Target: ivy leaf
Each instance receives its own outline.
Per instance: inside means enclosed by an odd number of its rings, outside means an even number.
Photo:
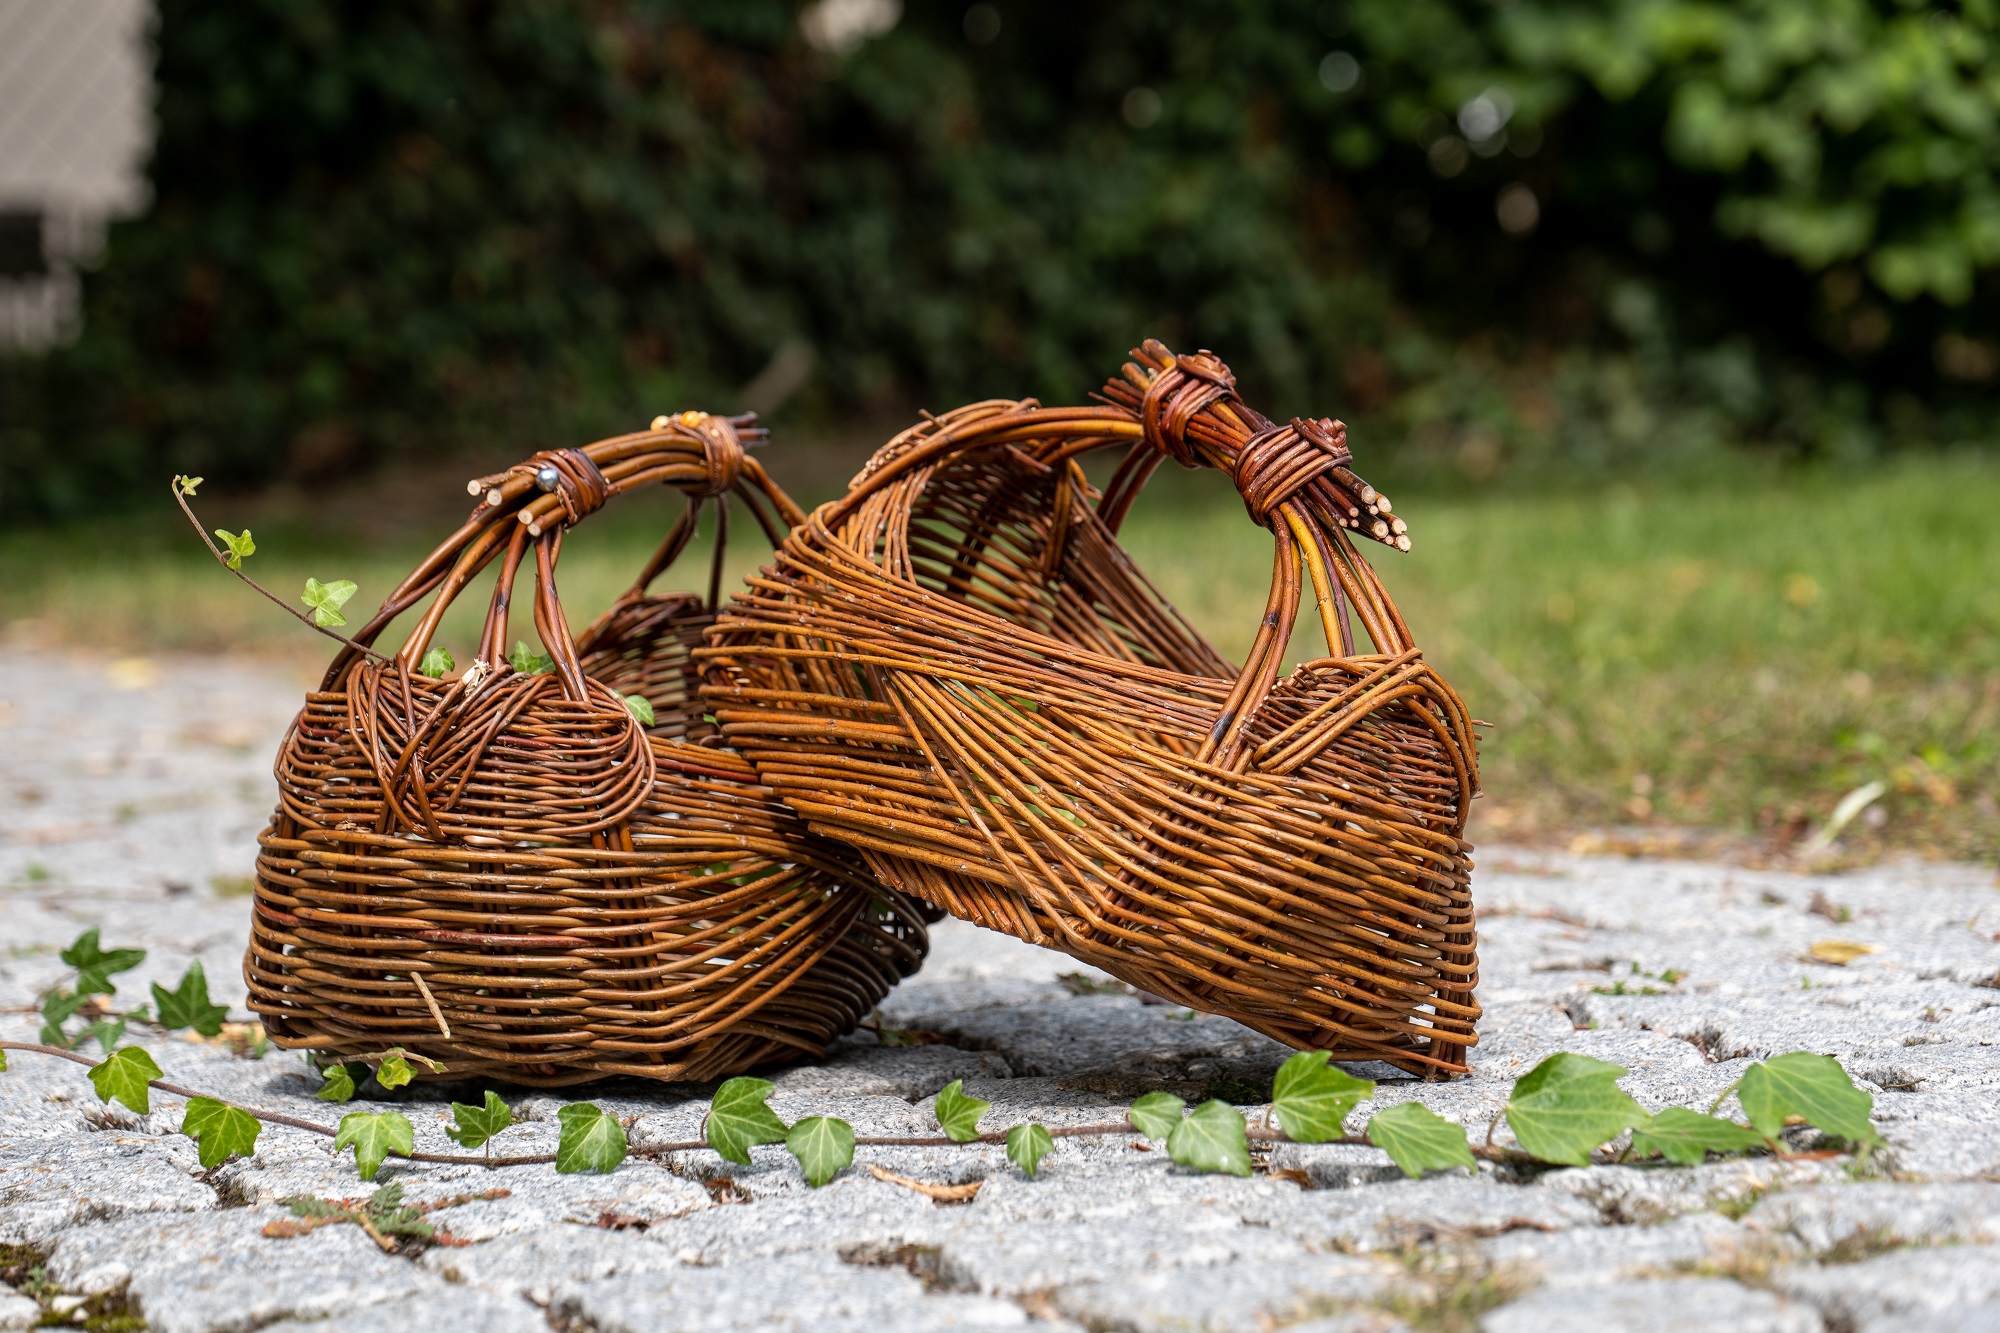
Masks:
[[[798,1161],[809,1185],[815,1188],[822,1186],[852,1163],[855,1143],[854,1131],[847,1121],[831,1117],[809,1117],[796,1122],[788,1131],[785,1141],[786,1147]]]
[[[1475,1168],[1475,1162],[1463,1127],[1436,1115],[1419,1102],[1405,1102],[1377,1111],[1364,1129],[1369,1143],[1385,1151],[1408,1178],[1420,1178],[1426,1171],[1458,1167]]]
[[[212,1098],[198,1097],[188,1100],[181,1132],[198,1142],[200,1163],[205,1168],[213,1168],[232,1157],[251,1155],[261,1130],[259,1122],[246,1112]]]
[[[404,1053],[399,1047],[386,1052],[375,1070],[377,1083],[387,1091],[409,1084],[415,1075]]]
[[[142,1115],[148,1114],[150,1109],[148,1083],[162,1076],[162,1071],[150,1054],[140,1047],[128,1046],[113,1051],[101,1062],[88,1071],[88,1075],[103,1102],[121,1101],[131,1109]]]
[[[434,679],[443,677],[455,669],[455,661],[448,649],[434,646],[425,653],[418,667],[420,674]]]
[[[227,552],[226,565],[232,570],[240,570],[244,559],[254,554],[257,549],[250,530],[246,528],[241,534],[234,534],[222,529],[214,529],[214,535],[221,539]]]
[[[626,1158],[628,1147],[625,1131],[616,1118],[593,1103],[566,1104],[557,1114],[561,1126],[555,1164],[559,1173],[577,1173],[589,1171],[609,1173]]]
[[[1014,1126],[1008,1130],[1006,1140],[1006,1154],[1009,1160],[1021,1168],[1028,1177],[1035,1178],[1040,1161],[1054,1146],[1053,1136],[1040,1124],[1027,1123]]]
[[[624,696],[624,703],[633,716],[644,726],[650,727],[656,725],[656,716],[653,707],[648,699],[638,694]]]
[[[312,610],[315,624],[322,628],[336,627],[348,623],[341,609],[357,590],[357,585],[351,580],[336,580],[328,584],[321,584],[318,580],[308,577],[300,600]]]
[[[469,1149],[478,1149],[513,1123],[511,1111],[495,1092],[489,1089],[485,1091],[483,1107],[476,1107],[454,1102],[451,1106],[455,1124],[444,1131],[450,1138]]]
[[[220,1035],[227,1008],[211,1002],[203,965],[197,961],[191,963],[175,989],[170,991],[155,983],[150,986],[158,1012],[158,1023],[170,1030],[190,1028],[202,1036],[213,1037]]]
[[[935,1116],[946,1137],[957,1143],[971,1142],[979,1137],[978,1121],[991,1107],[990,1101],[975,1098],[963,1093],[962,1080],[955,1080],[938,1093],[935,1103]]]
[[[108,1054],[122,1038],[127,1028],[127,1019],[123,1016],[110,1016],[95,1020],[77,1036],[76,1043],[93,1038],[98,1041],[102,1050]]]
[[[318,1099],[339,1103],[351,1101],[356,1092],[355,1079],[346,1064],[334,1064],[322,1070],[323,1082],[315,1094]]]
[[[88,1000],[89,996],[58,989],[45,997],[41,1010],[43,1022],[39,1040],[43,1044],[70,1049],[83,1038],[70,1039],[62,1027]]]
[[[413,1126],[400,1112],[389,1111],[376,1113],[355,1112],[342,1116],[334,1144],[336,1152],[350,1145],[354,1148],[357,1168],[362,1181],[373,1181],[379,1168],[390,1154],[407,1155],[415,1150]]]
[[[1877,1146],[1884,1141],[1870,1120],[1873,1098],[1855,1085],[1836,1060],[1830,1057],[1802,1051],[1784,1054],[1750,1067],[1738,1087],[1738,1099],[1750,1123],[1768,1139],[1776,1140],[1788,1116],[1796,1114],[1823,1131],[1858,1144]]]
[[[1657,1153],[1672,1163],[1683,1166],[1700,1164],[1709,1152],[1727,1154],[1761,1146],[1764,1138],[1756,1132],[1743,1126],[1682,1107],[1667,1107],[1652,1117],[1648,1123],[1633,1130],[1632,1143],[1634,1155],[1649,1156]]]
[[[766,1102],[774,1087],[769,1081],[747,1076],[728,1079],[717,1089],[703,1127],[704,1140],[724,1159],[744,1165],[751,1164],[749,1148],[754,1145],[786,1141],[787,1127]]]
[[[514,671],[520,674],[537,674],[553,671],[553,659],[547,655],[536,653],[530,650],[524,641],[518,641],[508,659]]]
[[[203,482],[205,478],[198,476],[190,476],[183,474],[176,478],[177,486],[183,494],[191,496],[196,494],[197,489]]]
[[[1213,1098],[1201,1104],[1187,1117],[1174,1126],[1167,1138],[1167,1151],[1173,1162],[1202,1172],[1221,1173],[1247,1177],[1252,1174],[1252,1162],[1249,1155],[1245,1122],[1241,1114],[1227,1102]]]
[[[7,1057],[4,1049],[0,1049],[0,1072],[6,1072],[7,1068]]]
[[[1344,1135],[1344,1121],[1360,1102],[1373,1096],[1375,1085],[1371,1080],[1358,1079],[1330,1065],[1326,1051],[1304,1051],[1289,1057],[1278,1069],[1273,1083],[1273,1107],[1287,1136],[1297,1143],[1318,1143]]]
[[[59,955],[60,959],[78,972],[75,990],[80,995],[115,993],[115,987],[109,979],[112,974],[128,971],[140,965],[148,955],[144,949],[123,948],[106,951],[100,948],[98,927],[92,927],[81,934]]]
[[[1515,1084],[1506,1107],[1506,1118],[1523,1150],[1542,1161],[1575,1166],[1588,1166],[1590,1153],[1622,1130],[1646,1124],[1649,1116],[1616,1082],[1628,1073],[1622,1066],[1565,1051],[1548,1057]]]
[[[1185,1104],[1179,1097],[1163,1092],[1153,1092],[1141,1096],[1128,1109],[1127,1117],[1134,1130],[1148,1138],[1166,1138],[1181,1121]]]

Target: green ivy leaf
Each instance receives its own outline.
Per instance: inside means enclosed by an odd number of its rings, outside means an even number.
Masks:
[[[6,1072],[7,1068],[7,1057],[4,1049],[0,1049],[0,1072]]]
[[[357,585],[351,580],[337,580],[325,585],[310,576],[306,581],[301,601],[312,610],[315,624],[323,628],[337,627],[348,623],[341,609],[357,590]]]
[[[1373,1096],[1375,1084],[1368,1080],[1358,1079],[1330,1065],[1326,1051],[1305,1051],[1288,1058],[1277,1071],[1273,1086],[1273,1107],[1286,1136],[1299,1143],[1322,1142],[1343,1136],[1345,1119],[1360,1102]]]
[[[177,485],[183,494],[191,496],[196,494],[197,489],[203,482],[205,478],[198,476],[190,476],[183,474],[176,478]]]
[[[1181,1121],[1185,1104],[1179,1097],[1163,1092],[1153,1092],[1141,1096],[1128,1109],[1127,1118],[1135,1131],[1149,1138],[1166,1138]]]
[[[81,996],[115,993],[115,987],[109,979],[112,974],[128,971],[140,965],[148,955],[144,949],[123,948],[107,951],[100,949],[98,928],[93,927],[84,931],[58,957],[79,973],[74,991]]]
[[[1647,1156],[1657,1154],[1678,1165],[1695,1165],[1701,1163],[1709,1152],[1727,1154],[1761,1146],[1763,1136],[1743,1126],[1682,1107],[1668,1107],[1653,1116],[1648,1123],[1633,1130],[1632,1145],[1634,1155]]]
[[[441,678],[455,669],[455,661],[448,649],[434,646],[425,653],[419,665],[419,674],[435,679]]]
[[[1748,1068],[1738,1088],[1738,1099],[1750,1123],[1767,1138],[1776,1141],[1788,1115],[1798,1115],[1817,1128],[1854,1143],[1878,1147],[1884,1140],[1871,1122],[1873,1098],[1855,1085],[1836,1060],[1830,1057],[1802,1051],[1781,1055]]]
[[[514,671],[521,674],[539,674],[553,671],[553,659],[547,655],[533,652],[524,641],[518,641],[508,659]]]
[[[378,1084],[387,1091],[409,1084],[414,1078],[414,1073],[404,1052],[399,1048],[386,1052],[374,1072]]]
[[[1245,1123],[1241,1114],[1226,1101],[1212,1099],[1196,1107],[1192,1113],[1175,1125],[1167,1138],[1167,1151],[1173,1162],[1202,1172],[1223,1173],[1246,1177],[1252,1174]]]
[[[160,1068],[147,1051],[135,1046],[128,1046],[113,1051],[101,1062],[90,1069],[88,1075],[103,1102],[120,1101],[139,1114],[148,1114],[150,1109],[148,1084],[162,1075]]]
[[[389,1111],[380,1113],[350,1112],[341,1119],[335,1141],[336,1152],[350,1145],[354,1148],[357,1168],[362,1181],[373,1181],[380,1167],[390,1154],[407,1155],[414,1151],[414,1132],[410,1121],[401,1113]]]
[[[89,996],[58,989],[45,997],[41,1009],[43,1024],[39,1037],[41,1044],[57,1046],[71,1050],[81,1037],[72,1039],[64,1031],[64,1025],[88,1000]]]
[[[751,1164],[749,1149],[752,1145],[783,1142],[787,1134],[787,1126],[768,1106],[767,1099],[775,1086],[768,1081],[747,1076],[726,1080],[716,1091],[703,1127],[704,1140],[724,1159],[744,1165]]]
[[[1506,1118],[1523,1150],[1542,1161],[1575,1166],[1588,1165],[1590,1153],[1623,1130],[1645,1124],[1650,1117],[1616,1082],[1630,1071],[1618,1065],[1565,1051],[1548,1057],[1515,1084],[1506,1108]]]
[[[558,1173],[611,1172],[625,1159],[628,1150],[627,1135],[617,1119],[593,1103],[573,1103],[561,1108],[557,1115],[561,1126],[555,1164]]]
[[[188,1101],[181,1131],[197,1142],[201,1166],[211,1169],[232,1157],[251,1155],[261,1130],[260,1122],[246,1112],[212,1098],[196,1097]]]
[[[226,561],[227,567],[233,570],[240,570],[244,559],[254,554],[257,549],[250,530],[246,528],[241,534],[234,534],[222,529],[214,529],[214,535],[221,539],[227,552]]]
[[[1475,1168],[1475,1163],[1464,1128],[1437,1115],[1418,1102],[1405,1102],[1379,1110],[1365,1126],[1365,1136],[1372,1145],[1384,1150],[1407,1177],[1419,1178],[1427,1171],[1458,1167]]]
[[[815,1188],[822,1186],[852,1163],[856,1137],[851,1125],[844,1120],[830,1117],[809,1117],[796,1122],[788,1131],[785,1141],[786,1147],[798,1161],[809,1185]]]
[[[971,1142],[979,1137],[978,1121],[991,1107],[990,1101],[974,1098],[964,1093],[961,1080],[954,1080],[938,1093],[935,1103],[936,1118],[946,1137],[957,1143]]]
[[[323,1083],[315,1094],[318,1099],[339,1103],[351,1101],[356,1092],[356,1082],[350,1069],[344,1064],[334,1064],[322,1070]]]
[[[483,1107],[477,1107],[453,1102],[451,1106],[455,1125],[446,1129],[447,1135],[467,1149],[476,1149],[486,1145],[488,1141],[513,1123],[512,1111],[491,1089],[485,1091]]]
[[[190,1028],[202,1036],[215,1037],[221,1033],[228,1008],[211,1002],[203,965],[198,961],[191,963],[175,989],[170,991],[154,982],[151,986],[160,1024],[170,1030]]]
[[[96,1039],[102,1050],[108,1054],[122,1038],[127,1028],[127,1019],[122,1016],[109,1016],[95,1020],[76,1037],[76,1044],[88,1039]]]
[[[1053,1149],[1054,1141],[1049,1131],[1039,1124],[1027,1123],[1014,1126],[1008,1130],[1006,1140],[1006,1154],[1009,1160],[1018,1166],[1032,1179],[1037,1175],[1039,1163],[1045,1155]]]
[[[644,726],[650,727],[656,725],[656,717],[653,707],[648,699],[638,694],[624,696],[624,703],[633,716]]]

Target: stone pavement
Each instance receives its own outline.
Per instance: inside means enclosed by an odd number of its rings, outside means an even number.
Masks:
[[[351,1225],[280,1240],[260,1234],[290,1195],[363,1195],[351,1162],[313,1135],[267,1126],[254,1158],[202,1172],[171,1096],[144,1118],[99,1103],[79,1066],[22,1053],[0,1077],[0,1264],[42,1302],[0,1291],[0,1329],[28,1327],[46,1311],[141,1317],[156,1333],[305,1328],[340,1333],[420,1320],[427,1331],[1050,1328],[1140,1330],[1755,1330],[2000,1330],[2000,890],[1990,869],[1914,864],[1815,878],[1714,866],[1488,848],[1480,856],[1485,1018],[1474,1077],[1440,1086],[1383,1076],[1378,1105],[1413,1098],[1483,1134],[1513,1079],[1559,1048],[1615,1060],[1635,1071],[1625,1084],[1646,1106],[1706,1106],[1752,1059],[1800,1048],[1837,1055],[1873,1095],[1889,1147],[1861,1179],[1843,1161],[1750,1159],[1689,1167],[1607,1167],[1405,1180],[1371,1148],[1278,1146],[1251,1180],[1190,1175],[1127,1138],[1063,1141],[1030,1182],[994,1148],[861,1150],[854,1170],[813,1191],[777,1147],[740,1169],[703,1152],[628,1162],[606,1177],[390,1163],[383,1171],[417,1201],[503,1186],[512,1194],[436,1215],[460,1244],[389,1256]],[[193,661],[118,662],[7,649],[0,672],[0,1034],[32,1041],[34,996],[64,974],[54,952],[87,926],[152,953],[118,982],[123,1004],[202,958],[218,998],[241,1008],[242,882],[272,792],[267,765],[303,682],[253,666]],[[1286,1051],[1234,1024],[1086,985],[1096,976],[1066,958],[947,922],[925,971],[890,997],[885,1019],[944,1040],[889,1049],[864,1032],[818,1064],[774,1072],[780,1115],[840,1114],[864,1133],[927,1132],[930,1098],[952,1078],[995,1104],[986,1125],[1099,1121],[1153,1088],[1256,1104]],[[218,1043],[143,1038],[172,1080],[331,1124],[298,1055],[240,1059]],[[694,1137],[706,1089],[622,1083],[577,1092],[634,1121],[635,1143]],[[522,1123],[501,1140],[521,1153],[551,1148],[560,1098],[511,1090]],[[423,1147],[444,1152],[446,1103],[470,1088],[414,1087],[399,1097]],[[945,1205],[868,1174],[870,1164],[939,1184],[985,1180],[971,1204]],[[1807,961],[1813,944],[1836,939],[1879,947],[1844,967]]]

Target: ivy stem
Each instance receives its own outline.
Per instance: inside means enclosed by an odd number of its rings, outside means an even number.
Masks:
[[[211,1099],[264,1122],[297,1129],[329,1138],[337,1137],[337,1130],[314,1122],[237,1103],[162,1079],[153,1079],[147,1086],[177,1097]],[[490,1156],[490,1147],[484,1156],[414,1152],[390,1152],[393,1157],[423,1163],[484,1166],[493,1168],[552,1164],[556,1154],[534,1154],[498,1157]],[[962,1143],[945,1136],[856,1136],[856,1147],[955,1147],[973,1144],[1005,1144],[1007,1131],[984,1133]],[[1088,1137],[1144,1133],[1127,1121],[1048,1128],[1052,1138]],[[91,1068],[100,1062],[58,1046],[0,1040],[0,1050],[17,1050],[54,1056]],[[704,1139],[632,1146],[629,1151],[633,1157],[654,1158],[668,1153],[709,1149]],[[1473,1156],[1495,1162],[1536,1160],[1510,1149],[1468,1144]],[[1245,1124],[1247,1139],[1270,1143],[1295,1142],[1283,1130]],[[1373,1146],[1365,1136],[1349,1134],[1321,1141],[1330,1145]]]
[[[243,1112],[263,1122],[290,1127],[330,1138],[337,1137],[337,1130],[306,1120],[241,1104],[161,1079],[149,1080],[148,1086],[171,1095],[186,1098],[206,1098]],[[554,1153],[491,1158],[477,1156],[413,1152],[390,1154],[408,1160],[440,1164],[508,1166],[548,1164],[555,1161]],[[18,1050],[50,1055],[89,1067],[99,1063],[86,1056],[59,1047],[34,1043],[0,1041],[0,1050]]]
[[[311,612],[297,609],[253,579],[239,568],[230,566],[228,556],[217,546],[188,503],[178,478],[171,485],[172,493],[202,542],[222,567],[245,584],[265,597],[281,609],[315,631],[362,653],[372,659],[385,663],[390,659],[373,649],[318,623]]]

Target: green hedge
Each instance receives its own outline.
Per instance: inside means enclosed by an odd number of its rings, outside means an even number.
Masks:
[[[1612,467],[1753,439],[1803,451],[1862,453],[1903,438],[1978,434],[2000,360],[1990,267],[2000,252],[2000,84],[1988,52],[2000,30],[1992,0],[1940,7],[1854,0],[1242,0],[980,5],[909,3],[896,26],[843,57],[812,48],[785,0],[240,0],[225,6],[161,0],[155,208],[115,230],[104,265],[87,279],[85,335],[58,354],[0,362],[0,502],[12,512],[72,512],[169,470],[311,479],[426,450],[568,441],[683,401],[726,405],[788,343],[815,349],[800,416],[998,393],[1075,398],[1144,333],[1215,347],[1279,411],[1340,411],[1474,476],[1535,459]]]

